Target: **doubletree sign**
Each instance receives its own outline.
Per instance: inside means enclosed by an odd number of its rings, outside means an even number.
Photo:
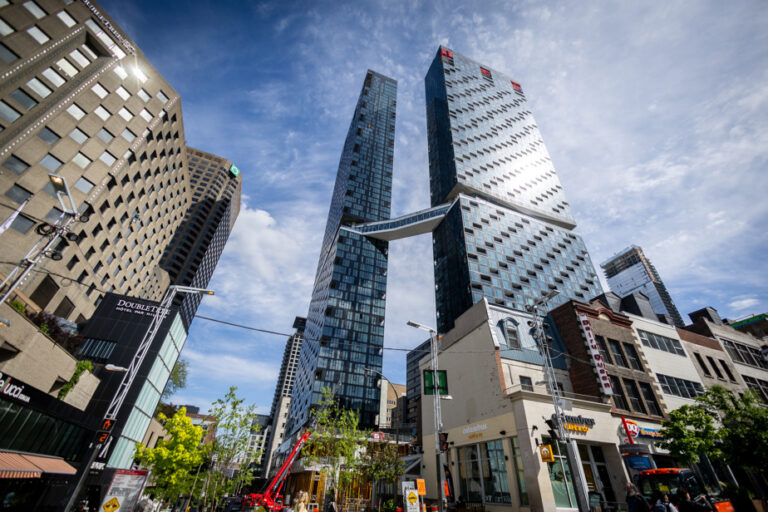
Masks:
[[[424,370],[424,395],[435,395],[435,372],[431,370]],[[437,386],[439,395],[448,395],[447,379],[446,370],[437,370]]]
[[[233,164],[230,168],[229,171],[234,177],[236,177],[238,176],[240,172],[238,168]]]

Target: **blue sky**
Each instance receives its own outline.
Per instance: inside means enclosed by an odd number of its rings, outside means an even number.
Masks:
[[[524,89],[595,265],[630,244],[641,245],[662,276],[682,315],[710,304],[728,318],[768,311],[768,243],[764,231],[768,214],[768,12],[764,2],[493,2],[355,1],[239,2],[226,0],[186,2],[104,0],[100,2],[181,95],[187,144],[231,159],[243,172],[243,208],[210,286],[218,295],[204,299],[200,314],[281,332],[290,332],[294,316],[306,314],[338,160],[364,75],[368,68],[398,79],[398,112],[394,170],[393,216],[429,206],[428,173],[423,78],[439,43],[513,76]],[[183,357],[192,363],[188,386],[173,401],[206,406],[233,385],[264,414],[269,411],[285,338],[226,327],[199,319],[194,322]],[[404,326],[408,319],[435,325],[430,237],[423,236],[391,244],[385,347],[407,349],[424,340],[421,332]],[[384,373],[395,382],[405,382],[405,352],[386,349]]]

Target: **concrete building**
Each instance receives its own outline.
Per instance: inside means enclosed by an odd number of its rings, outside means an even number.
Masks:
[[[239,169],[229,160],[203,151],[187,147],[187,171],[189,176],[191,199],[182,223],[168,244],[159,265],[167,271],[173,284],[206,289],[239,213],[242,182]],[[184,324],[188,331],[202,298],[200,294],[179,294],[173,303],[179,306]]]
[[[247,452],[252,459],[250,463],[254,470],[253,474],[256,476],[263,474],[267,444],[270,434],[272,419],[269,415],[256,414],[253,423],[253,428],[249,438]]]
[[[678,334],[685,349],[692,359],[699,377],[705,388],[715,385],[723,386],[740,395],[747,389],[746,385],[734,366],[732,361],[719,342],[714,338],[695,333],[685,329],[678,329]]]
[[[196,426],[200,426],[204,432],[203,438],[201,442],[203,444],[211,444],[215,440],[216,434],[216,427],[217,421],[215,417],[197,412],[188,413],[187,415],[190,419],[192,424]]]
[[[715,339],[721,344],[730,357],[737,373],[749,389],[754,390],[768,404],[768,355],[762,351],[765,342],[749,333],[740,331],[724,322],[714,308],[708,307],[689,314],[693,324],[686,327],[686,330]],[[733,381],[727,376],[729,381],[738,383],[735,375]],[[716,366],[711,366],[711,371],[715,373]],[[725,375],[728,365],[722,368]]]
[[[90,317],[101,299],[102,289],[158,301],[171,281],[159,264],[166,246],[181,223],[190,204],[191,188],[185,165],[185,143],[179,95],[152,66],[126,34],[95,2],[50,1],[13,3],[1,8],[5,34],[1,37],[0,85],[0,190],[4,195],[2,219],[20,210],[9,229],[0,234],[0,258],[5,261],[20,261],[41,237],[35,226],[68,222],[47,174],[55,173],[66,179],[79,214],[76,221],[69,224],[70,241],[62,240],[41,263],[16,290],[18,299],[63,318],[80,322]],[[7,275],[11,270],[7,265],[1,272]]]
[[[541,462],[538,445],[550,443],[545,422],[554,412],[552,398],[546,385],[542,358],[527,328],[517,327],[527,325],[530,315],[489,304],[483,299],[458,318],[453,329],[440,339],[439,368],[446,371],[448,388],[452,400],[442,401],[443,431],[448,434],[449,448],[445,460],[448,480],[453,482],[452,494],[468,504],[483,504],[486,510],[553,511],[564,508],[576,508],[570,471],[564,460],[565,451],[556,454],[554,463]],[[556,381],[569,405],[566,427],[578,441],[589,488],[600,492],[610,501],[621,499],[628,476],[618,447],[620,423],[612,403],[598,395],[576,394],[570,382],[567,359],[559,356],[555,361]],[[422,396],[424,471],[428,483],[427,497],[433,499],[437,496],[435,476],[434,437],[432,396]],[[427,357],[421,361],[421,372],[430,368]],[[565,350],[556,338],[554,345],[556,354]],[[596,376],[592,373],[589,378],[597,384]]]
[[[273,456],[278,448],[287,437],[286,429],[291,403],[291,397],[297,371],[299,357],[303,340],[304,331],[306,324],[306,317],[296,317],[293,326],[295,333],[287,340],[270,413],[271,422],[269,428],[267,441],[264,447],[265,450],[262,477],[267,478],[272,471]]]
[[[653,309],[657,314],[670,320],[668,323],[672,323],[680,328],[684,327],[684,323],[667,289],[654,266],[646,257],[640,247],[633,245],[621,251],[601,264],[611,290],[622,298],[635,292],[640,292],[649,298]]]
[[[338,169],[307,320],[306,340],[302,345],[300,360],[291,405],[289,433],[293,433],[310,420],[310,407],[319,403],[323,387],[335,388],[335,393],[345,406],[359,412],[361,428],[373,428],[379,408],[379,390],[366,367],[381,372],[388,257],[388,242],[367,236],[353,228],[356,224],[388,220],[390,216],[397,84],[395,80],[369,70],[366,74],[344,145]]]
[[[395,410],[402,395],[406,395],[406,386],[402,384],[395,384],[385,378],[381,378],[379,386],[381,391],[380,406],[378,416],[378,429],[398,428],[394,420]]]

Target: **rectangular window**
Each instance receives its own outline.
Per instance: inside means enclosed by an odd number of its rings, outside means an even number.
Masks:
[[[18,59],[18,55],[17,55],[6,46],[0,42],[0,58],[6,63],[10,63]]]
[[[697,361],[700,367],[705,375],[711,377],[712,375],[703,359],[699,353],[694,353],[695,358]]]
[[[520,376],[520,382],[521,388],[522,390],[531,392],[534,391],[532,380],[530,377],[524,376]]]
[[[73,77],[80,71],[68,61],[63,58],[57,61],[56,63],[63,72],[70,77]]]
[[[63,213],[59,208],[53,207],[48,213],[45,217],[45,220],[52,224],[56,224],[61,217]]]
[[[46,126],[37,134],[39,138],[49,144],[52,144],[58,141],[60,138],[56,133]]]
[[[123,100],[127,100],[130,98],[130,94],[124,87],[120,86],[115,91]]]
[[[109,93],[108,90],[99,83],[97,83],[90,89],[101,99],[105,98]]]
[[[13,185],[6,193],[5,196],[18,203],[22,203],[31,197],[32,193],[21,187],[17,185]]]
[[[142,88],[137,93],[137,95],[143,100],[141,101],[148,102],[151,98],[151,97],[147,92],[147,91]]]
[[[110,152],[106,151],[98,158],[103,162],[108,166],[112,166],[116,160],[116,156],[115,158]]]
[[[98,133],[97,131],[97,136],[103,141],[108,144],[109,143],[114,139],[114,137],[109,131],[104,128],[101,128]]]
[[[26,110],[30,110],[32,108],[37,105],[37,101],[24,91],[21,89],[17,89],[9,94],[12,99]]]
[[[0,100],[0,117],[9,123],[13,122],[22,115],[4,101]]]
[[[630,410],[629,405],[624,394],[623,388],[621,385],[620,380],[615,376],[609,376],[612,384],[614,405],[617,409],[626,410]]]
[[[129,121],[132,119],[133,115],[129,110],[124,107],[122,107],[118,113],[121,117],[127,121]]]
[[[0,36],[6,36],[14,32],[15,31],[13,27],[6,22],[1,17],[0,19]]]
[[[161,102],[161,103],[165,104],[169,99],[163,92],[164,91],[158,91],[157,95],[156,96]]]
[[[78,128],[75,128],[69,135],[72,139],[81,144],[85,143],[88,139],[88,135]]]
[[[723,375],[718,368],[716,363],[714,359],[710,356],[706,356],[709,362],[711,367],[714,371],[717,376],[717,378],[725,380]]]
[[[98,117],[104,121],[106,121],[110,116],[111,115],[109,111],[101,105],[99,105],[94,111],[94,112]]]
[[[46,78],[53,86],[58,87],[65,83],[65,79],[61,77],[61,75],[51,68],[47,68],[41,72],[42,76]]]
[[[37,78],[32,78],[26,83],[27,87],[43,99],[53,92]]]
[[[15,218],[10,227],[19,232],[25,235],[36,223],[35,221],[21,214]]]
[[[40,19],[44,18],[47,14],[44,10],[37,5],[34,1],[30,0],[22,4],[35,18]]]
[[[638,354],[634,346],[624,342],[623,347],[631,368],[636,370],[643,371],[643,367]]]
[[[616,365],[629,368],[629,366],[627,362],[621,349],[621,346],[619,342],[615,340],[609,338],[608,341],[609,346]]]
[[[84,177],[81,177],[75,184],[75,188],[76,188],[86,194],[88,194],[95,185]]]
[[[73,157],[72,162],[74,163],[80,167],[84,169],[91,163],[91,160],[83,154],[79,152]]]
[[[114,71],[120,78],[120,79],[124,80],[128,75],[126,71],[120,66],[115,66]]]
[[[635,381],[626,379],[623,379],[625,386],[627,396],[629,400],[631,406],[634,411],[642,413],[647,414],[647,410],[640,397],[637,385]]]
[[[599,351],[605,362],[609,364],[614,364],[613,361],[609,355],[605,340],[602,336],[596,335],[595,337],[599,347]]]
[[[76,25],[76,21],[65,11],[59,11],[61,12],[57,13],[57,17],[69,28],[74,27],[72,26]]]
[[[55,171],[64,163],[49,153],[41,160],[40,164],[52,171]]]
[[[512,445],[514,468],[517,480],[518,489],[520,500],[520,505],[524,506],[528,506],[530,505],[525,479],[524,466],[520,449],[518,437],[511,437]]]
[[[146,109],[142,109],[139,115],[146,121],[149,122],[151,121],[153,117],[151,113],[147,110]]]
[[[638,330],[637,332],[642,344],[649,347],[685,357],[685,352],[679,340],[644,331]]]
[[[734,376],[726,362],[724,360],[720,359],[719,361],[722,367],[722,368],[728,377],[732,382],[736,382],[736,380]]]
[[[130,130],[131,129],[125,128],[121,134],[122,137],[129,142],[129,143],[134,141],[136,137],[136,135]]]
[[[67,110],[68,113],[77,120],[79,120],[83,118],[86,114],[84,110],[80,108],[77,104],[74,103],[68,107]]]
[[[75,49],[70,52],[70,56],[80,67],[84,68],[88,66],[90,62],[79,50]]]
[[[649,383],[641,382],[639,384],[642,393],[651,415],[661,416],[661,411],[655,396],[653,392],[652,387]]]

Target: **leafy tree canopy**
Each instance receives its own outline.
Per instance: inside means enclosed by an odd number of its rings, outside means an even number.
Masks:
[[[161,413],[157,418],[163,423],[168,436],[158,440],[156,448],[148,448],[138,442],[136,458],[142,466],[149,467],[152,471],[151,479],[157,495],[166,500],[171,500],[188,493],[191,489],[195,472],[206,459],[207,451],[205,447],[200,444],[203,436],[203,431],[201,427],[192,425],[190,418],[186,416],[186,408],[182,407],[170,419]]]

